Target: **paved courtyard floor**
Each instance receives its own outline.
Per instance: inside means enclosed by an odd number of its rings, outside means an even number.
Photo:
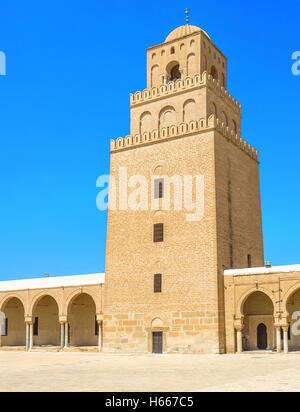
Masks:
[[[0,368],[1,372],[0,391],[133,391],[264,391],[300,391],[300,354],[251,353],[239,355],[115,355],[92,353],[0,352]]]

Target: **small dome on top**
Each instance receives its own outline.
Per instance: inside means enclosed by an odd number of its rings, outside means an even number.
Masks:
[[[168,42],[179,38],[193,33],[200,32],[202,31],[208,38],[210,38],[206,32],[200,28],[199,27],[187,24],[177,28],[170,33],[166,39],[165,42]]]

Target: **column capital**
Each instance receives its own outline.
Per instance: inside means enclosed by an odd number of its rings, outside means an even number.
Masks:
[[[234,319],[234,329],[237,331],[241,331],[239,332],[243,331],[244,327],[244,319],[242,318],[238,319]]]
[[[30,316],[25,316],[25,324],[33,324],[33,318]]]
[[[59,323],[63,324],[67,322],[68,322],[68,320],[67,316],[59,316]]]
[[[283,331],[287,333],[289,331],[289,327],[291,326],[288,325],[283,325],[281,326],[283,330]]]
[[[103,321],[104,319],[104,315],[102,314],[96,314],[96,319],[98,323]]]

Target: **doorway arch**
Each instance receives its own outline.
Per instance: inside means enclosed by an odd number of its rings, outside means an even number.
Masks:
[[[23,304],[19,298],[15,297],[11,297],[3,304],[1,310],[4,314],[5,319],[4,336],[1,337],[1,346],[18,346],[23,347],[26,343],[26,333],[24,313],[24,308]]]
[[[257,330],[257,346],[259,350],[266,350],[268,346],[268,342],[267,329],[266,325],[263,323],[262,323],[258,325]]]
[[[181,79],[181,76],[180,65],[178,61],[172,61],[167,65],[166,70],[167,74],[170,81],[174,81]]]
[[[33,337],[35,346],[60,346],[60,335],[59,314],[59,310],[58,305],[56,301],[52,296],[48,295],[44,295],[37,300],[34,305],[33,310],[33,320],[34,324],[33,329],[34,335]]]
[[[274,309],[274,305],[270,297],[265,293],[261,291],[254,291],[246,298],[242,306],[242,313],[244,317],[243,342],[243,350],[254,350],[271,348],[275,347]]]
[[[288,336],[288,343],[290,351],[300,351],[300,288],[295,288],[289,294],[286,300],[286,310],[288,314],[289,331]]]
[[[98,346],[98,326],[96,318],[96,305],[93,298],[88,294],[82,293],[77,295],[73,298],[69,304],[68,309],[69,337],[69,342],[70,346]]]

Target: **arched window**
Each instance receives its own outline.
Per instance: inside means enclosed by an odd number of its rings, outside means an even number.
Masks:
[[[179,79],[181,79],[181,75],[179,63],[175,61],[168,63],[166,70],[168,75],[169,81],[175,81]]]
[[[213,79],[218,80],[218,72],[216,68],[214,67],[216,66],[212,66],[211,69],[211,73],[210,73],[213,78]]]
[[[159,83],[159,67],[160,66],[156,65],[151,68],[151,87],[157,86]]]
[[[175,81],[179,79],[181,79],[181,73],[179,69],[179,65],[176,65],[171,71],[171,81]]]
[[[237,125],[235,121],[236,120],[232,120],[232,125],[234,133],[237,134]]]
[[[204,54],[203,56],[203,62],[202,64],[203,70],[201,71],[205,72],[203,71],[207,71],[207,58]]]
[[[183,121],[187,123],[188,123],[193,120],[196,120],[196,104],[194,100],[190,99],[184,103],[183,110],[184,117]]]
[[[217,108],[215,104],[216,103],[211,103],[210,110],[211,113],[209,114],[213,114],[217,117],[218,117]]]
[[[170,54],[175,54],[175,49],[173,46],[170,51]]]
[[[228,119],[226,113],[223,111],[221,114],[221,120],[225,125],[227,128],[228,124]]]
[[[187,60],[187,72],[188,76],[192,76],[192,75],[196,74],[197,69],[196,68],[196,57],[194,53],[192,53],[188,55]]]
[[[149,112],[145,112],[141,115],[140,120],[140,133],[141,135],[146,132],[150,132],[151,130],[151,113]]]
[[[166,127],[171,126],[176,124],[176,113],[175,109],[171,106],[167,106],[169,107],[165,107],[160,113],[159,120],[159,126],[162,127]]]

